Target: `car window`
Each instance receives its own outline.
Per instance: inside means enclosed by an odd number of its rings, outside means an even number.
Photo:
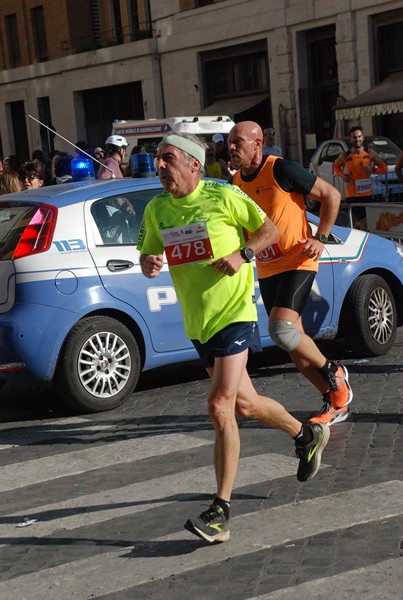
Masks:
[[[365,140],[364,145],[367,145],[368,147],[372,147],[382,160],[388,164],[395,164],[398,157],[400,153],[400,149],[390,140],[386,138],[378,138],[374,137]]]
[[[329,162],[334,163],[337,158],[344,150],[340,143],[330,143],[325,145],[321,152],[318,162],[319,166],[324,162]]]
[[[91,212],[102,239],[103,245],[136,245],[145,207],[152,197],[153,197],[162,190],[157,189],[149,189],[119,194],[93,202]]]

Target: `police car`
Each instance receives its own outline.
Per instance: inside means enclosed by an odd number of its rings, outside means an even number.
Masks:
[[[0,204],[0,380],[17,382],[52,381],[63,399],[71,406],[81,411],[94,412],[111,409],[123,403],[135,388],[141,371],[168,364],[194,360],[197,356],[184,331],[180,308],[166,264],[158,278],[149,280],[141,274],[136,244],[145,205],[162,188],[157,177],[91,182],[76,182],[2,196]],[[306,331],[317,338],[346,336],[354,350],[362,356],[385,354],[393,345],[397,327],[403,323],[403,250],[400,244],[360,231],[335,226],[321,259],[321,264],[304,316]],[[267,319],[257,286],[257,300],[260,330],[264,348],[273,344],[267,334]],[[316,231],[317,218],[312,216],[312,230]]]

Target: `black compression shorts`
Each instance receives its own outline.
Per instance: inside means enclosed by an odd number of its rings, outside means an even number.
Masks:
[[[316,273],[315,271],[305,270],[289,271],[268,277],[259,279],[260,290],[267,314],[270,315],[272,307],[279,307],[288,308],[296,312],[301,315],[309,296]]]

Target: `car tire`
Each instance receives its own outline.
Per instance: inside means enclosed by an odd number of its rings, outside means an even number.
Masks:
[[[345,319],[344,324],[345,330],[349,344],[354,353],[364,356],[378,356],[386,354],[392,347],[395,341],[397,325],[397,314],[395,301],[389,286],[384,279],[377,275],[369,274],[358,277],[354,282],[347,295],[344,310]]]
[[[83,318],[72,328],[63,347],[59,360],[55,380],[56,388],[63,401],[69,406],[81,412],[99,412],[113,409],[123,404],[133,391],[138,381],[141,367],[140,352],[135,338],[131,332],[124,324],[113,318],[101,316]]]

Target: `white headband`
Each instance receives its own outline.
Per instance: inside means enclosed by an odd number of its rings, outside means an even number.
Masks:
[[[196,159],[203,166],[205,162],[205,149],[194,142],[188,139],[178,135],[174,134],[167,134],[160,143],[160,145],[164,144],[169,145],[176,147]]]

